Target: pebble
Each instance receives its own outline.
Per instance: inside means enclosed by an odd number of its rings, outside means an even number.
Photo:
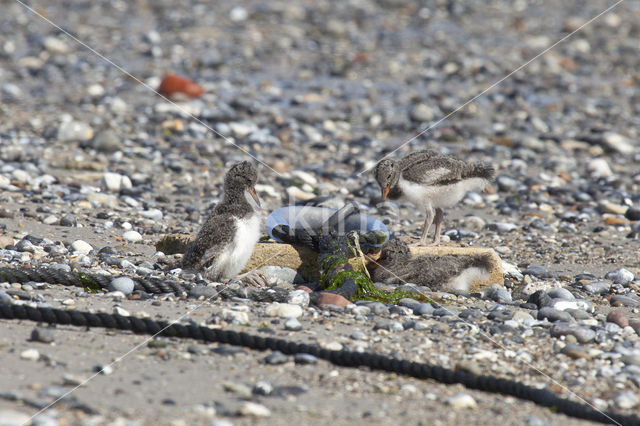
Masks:
[[[279,351],[275,351],[265,357],[264,360],[267,364],[273,365],[277,365],[286,363],[289,359],[286,355]]]
[[[626,306],[635,307],[640,306],[640,300],[638,300],[632,297],[623,295],[615,295],[611,297],[610,302],[612,306]]]
[[[252,402],[246,402],[239,408],[238,414],[246,416],[261,417],[271,417],[271,411],[266,407],[264,405]]]
[[[274,302],[266,307],[265,314],[270,317],[291,318],[295,318],[300,317],[303,313],[302,308],[298,305],[283,303]]]
[[[285,329],[291,331],[299,331],[303,328],[301,323],[295,318],[289,318],[285,321],[284,325]]]
[[[51,330],[42,328],[35,328],[31,334],[31,340],[44,343],[52,343],[55,339],[53,332]]]
[[[625,311],[619,310],[612,310],[607,316],[606,321],[609,322],[617,324],[619,327],[623,328],[629,326],[629,321],[624,312]]]
[[[615,402],[618,408],[623,409],[630,409],[634,408],[640,404],[640,399],[636,393],[631,391],[626,391],[618,394],[614,399]]]
[[[108,172],[104,174],[103,179],[104,184],[107,190],[111,192],[117,193],[124,189],[132,189],[132,183],[128,176],[126,176],[116,173]]]
[[[620,268],[605,275],[605,278],[612,280],[616,284],[621,284],[623,285],[633,281],[635,277],[633,273],[624,268]]]
[[[310,354],[299,353],[294,356],[294,362],[297,364],[308,365],[312,365],[317,364],[318,360],[318,358]]]
[[[77,240],[72,243],[71,247],[74,252],[85,254],[88,254],[93,248],[91,245],[86,242],[82,240]]]
[[[21,412],[9,409],[0,409],[0,425],[5,426],[21,426],[29,424],[32,416],[25,414]]]
[[[66,214],[60,218],[60,222],[59,222],[61,226],[74,227],[78,225],[77,219],[75,215],[68,213],[70,214]]]
[[[594,340],[596,336],[596,332],[589,328],[577,326],[572,326],[566,323],[558,322],[552,326],[550,332],[553,337],[557,337],[570,335],[576,338],[578,342],[583,343],[588,343]]]
[[[20,358],[26,360],[32,361],[36,361],[40,358],[40,354],[38,350],[34,349],[28,349],[20,353]]]
[[[130,317],[130,313],[122,307],[116,306],[113,311],[114,314],[126,317]]]
[[[448,405],[455,409],[473,409],[477,407],[477,404],[475,400],[471,395],[464,393],[458,393],[448,398],[444,401],[446,405]]]
[[[258,270],[262,272],[269,278],[270,282],[274,284],[278,282],[290,283],[294,283],[298,274],[294,269],[288,267],[278,266],[269,266],[263,266]]]
[[[134,281],[128,277],[119,277],[112,280],[108,285],[108,291],[112,292],[119,291],[125,296],[131,295],[133,293],[135,285]]]
[[[287,297],[287,303],[290,304],[298,305],[304,308],[305,307],[309,306],[310,300],[309,293],[303,290],[294,290],[289,293]]]
[[[567,344],[561,351],[561,353],[566,355],[574,359],[583,358],[588,359],[592,358],[591,357],[586,349],[581,346],[573,344]]]
[[[142,236],[139,232],[132,230],[124,232],[122,236],[125,240],[134,243],[142,241]]]
[[[88,125],[82,122],[73,120],[63,122],[58,129],[58,139],[63,142],[67,142],[86,141],[92,138],[94,133],[92,128]]]

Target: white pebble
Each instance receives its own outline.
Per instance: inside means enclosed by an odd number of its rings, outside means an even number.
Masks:
[[[91,245],[86,242],[82,240],[77,240],[72,243],[71,247],[74,252],[85,254],[88,254],[93,248]]]
[[[114,314],[117,314],[122,316],[129,317],[130,315],[130,313],[126,310],[118,306],[117,305],[114,309]]]
[[[239,410],[239,414],[247,416],[262,417],[267,417],[271,416],[271,412],[268,408],[261,404],[250,402],[245,402]]]
[[[301,307],[298,305],[282,303],[275,302],[267,306],[265,311],[266,315],[271,317],[292,318],[296,318],[302,315],[303,312]]]
[[[458,393],[445,400],[445,404],[449,405],[455,409],[472,409],[477,407],[477,403],[471,395],[464,393]]]
[[[303,307],[307,307],[310,302],[310,296],[306,291],[302,290],[295,290],[290,292],[287,298],[287,303],[289,304],[298,305]]]
[[[108,172],[104,174],[103,179],[106,189],[112,192],[118,192],[122,189],[128,189],[132,188],[132,183],[128,176],[123,175],[116,173]]]
[[[124,239],[130,242],[138,242],[142,240],[142,238],[141,234],[136,231],[132,230],[126,232],[122,235]]]
[[[27,349],[20,354],[20,358],[25,360],[36,361],[39,359],[40,355],[37,349]]]
[[[613,174],[609,165],[605,159],[599,158],[595,158],[590,161],[587,165],[587,171],[594,177],[608,177]]]

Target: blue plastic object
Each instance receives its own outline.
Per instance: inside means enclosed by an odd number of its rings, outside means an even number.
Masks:
[[[279,225],[287,225],[293,229],[301,228],[312,229],[316,229],[324,227],[328,232],[328,219],[338,211],[335,209],[310,206],[289,206],[276,209],[267,217],[266,226],[268,232],[272,239],[281,242],[279,239],[275,238],[272,232],[273,228]],[[385,242],[389,237],[389,232],[385,225],[380,221],[372,217],[359,213],[353,213],[344,220],[338,223],[337,230],[339,234],[345,233],[353,230],[368,231],[381,230],[387,235]]]

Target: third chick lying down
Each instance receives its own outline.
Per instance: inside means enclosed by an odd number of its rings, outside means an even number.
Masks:
[[[388,284],[396,284],[411,283],[428,287],[435,291],[458,291],[467,292],[473,280],[488,278],[491,265],[491,260],[489,254],[475,255],[446,255],[440,256],[424,255],[413,258],[406,243],[398,239],[392,239],[383,245],[381,255],[377,262],[379,266],[375,267],[372,273],[372,279],[376,282],[380,282]]]

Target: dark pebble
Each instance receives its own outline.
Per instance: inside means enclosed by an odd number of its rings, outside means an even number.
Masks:
[[[547,306],[552,303],[552,299],[546,292],[542,290],[538,290],[529,296],[527,303],[535,304],[539,308],[543,308],[541,307]]]
[[[72,214],[65,214],[60,220],[60,225],[63,226],[72,227],[76,227],[77,225],[77,218]]]
[[[278,351],[274,351],[274,352],[268,355],[264,358],[265,363],[272,365],[277,365],[285,363],[289,360],[288,356],[284,355],[282,352]]]
[[[506,309],[499,309],[501,310],[496,310],[489,313],[487,316],[488,319],[496,321],[506,321],[512,319],[515,313],[511,311]]]
[[[629,207],[625,213],[625,217],[630,220],[632,221],[636,221],[640,220],[640,208],[638,207]]]
[[[556,309],[549,307],[542,307],[538,312],[537,319],[540,320],[546,319],[550,322],[562,321],[567,322],[573,322],[573,317],[568,312],[560,311]]]
[[[231,356],[232,357],[240,353],[246,353],[246,351],[242,348],[236,346],[226,345],[221,345],[219,346],[211,349],[211,352],[215,353],[219,355],[227,356]]]
[[[318,361],[317,357],[314,356],[310,354],[301,353],[294,355],[294,362],[297,364],[308,365],[312,364],[316,364]]]
[[[33,341],[45,343],[50,343],[55,340],[54,335],[52,331],[48,329],[39,328],[35,328],[31,334],[31,340]]]

